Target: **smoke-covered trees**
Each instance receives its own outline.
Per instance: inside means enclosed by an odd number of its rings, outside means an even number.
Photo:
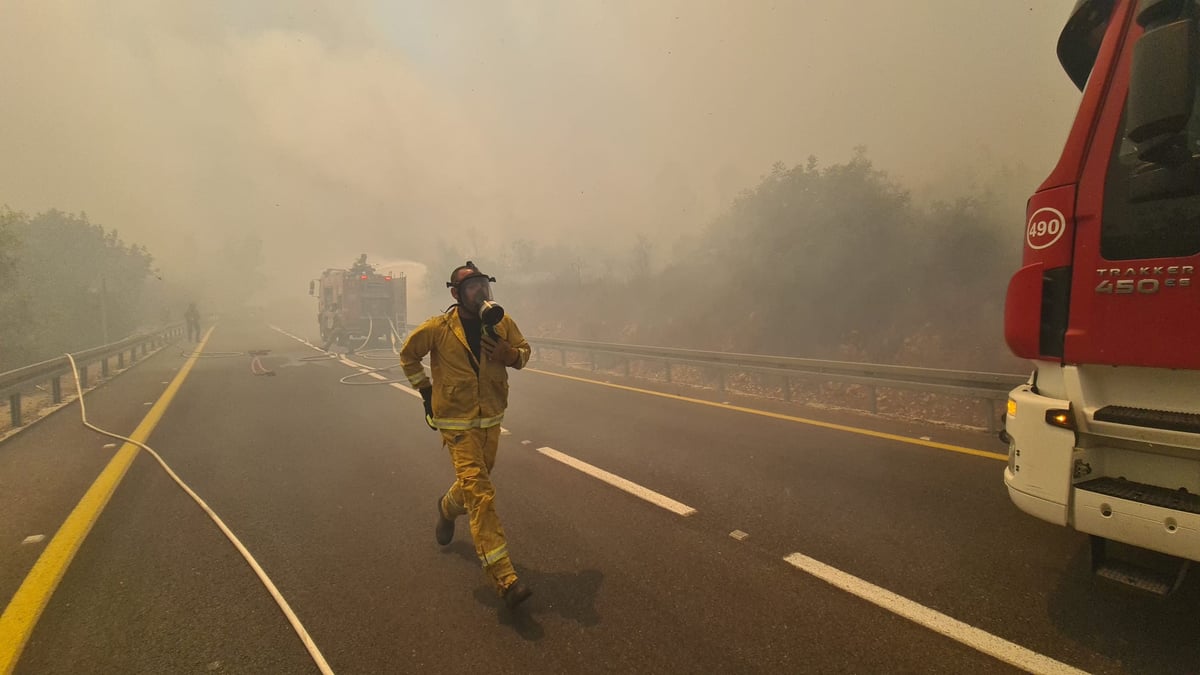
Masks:
[[[654,246],[643,236],[633,241],[625,258],[616,260],[567,246],[537,247],[525,241],[521,249],[478,262],[505,282],[497,290],[503,300],[511,300],[528,333],[734,351],[983,369],[1016,367],[1002,340],[1002,306],[1007,279],[1018,263],[1019,231],[1024,193],[1033,186],[1002,173],[1003,184],[973,186],[950,201],[918,204],[907,190],[873,165],[861,148],[847,162],[822,167],[814,158],[799,166],[775,165],[754,189],[744,192],[725,213],[675,247],[669,263],[653,265]]]
[[[0,345],[0,371],[69,351],[74,351],[127,335],[140,323],[140,302],[144,282],[151,269],[152,258],[142,246],[124,244],[117,232],[89,222],[85,214],[74,215],[52,210],[31,217],[7,208],[0,212]]]
[[[6,208],[0,208],[0,371],[6,370],[17,363],[24,353],[25,339],[22,328],[28,321],[26,298],[18,286],[17,253],[20,243],[17,230],[23,216]]]
[[[683,278],[686,269],[703,278],[704,294],[717,303],[677,302],[684,326],[710,326],[691,334],[726,333],[721,339],[730,349],[833,358],[844,356],[886,361],[937,363],[981,367],[1003,360],[1002,303],[1006,280],[1016,264],[1019,247],[1004,223],[1020,221],[1020,201],[1002,201],[990,190],[978,188],[950,203],[915,204],[908,191],[875,168],[861,148],[848,162],[821,168],[813,158],[805,166],[776,166],[757,188],[742,195],[727,213],[713,223],[698,241],[693,259],[678,263],[665,276]],[[734,330],[722,330],[709,319],[715,308]],[[918,345],[937,342],[936,352]]]

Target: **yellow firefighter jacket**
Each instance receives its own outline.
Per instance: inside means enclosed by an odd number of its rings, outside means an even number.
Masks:
[[[433,386],[432,405],[435,425],[440,429],[455,430],[496,426],[502,422],[508,399],[508,374],[504,364],[490,361],[481,349],[481,362],[477,362],[470,348],[461,322],[455,308],[443,314],[428,319],[412,332],[401,349],[400,360],[401,366],[413,387],[419,390],[427,386]],[[522,369],[530,358],[531,348],[512,319],[506,315],[496,327],[497,336],[508,341],[518,353],[517,361],[511,367]],[[427,353],[431,356],[432,384],[426,375],[422,360]]]

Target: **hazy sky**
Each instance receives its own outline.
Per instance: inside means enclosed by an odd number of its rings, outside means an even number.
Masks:
[[[379,259],[418,259],[440,239],[496,242],[565,240],[618,247],[648,227],[666,237],[698,227],[777,162],[841,162],[862,144],[878,166],[915,188],[947,179],[967,166],[1022,162],[1044,174],[1058,153],[1079,97],[1057,64],[1053,44],[1075,0],[862,0],[857,2],[661,0],[296,1],[4,0],[0,12],[0,202],[27,213],[52,208],[81,212],[152,250],[169,274],[182,274],[196,253],[243,232],[261,236],[271,269],[301,282],[364,251]]]

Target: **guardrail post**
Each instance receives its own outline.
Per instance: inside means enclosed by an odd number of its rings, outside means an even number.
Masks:
[[[630,359],[626,358],[624,360],[624,373],[625,377],[630,377]]]
[[[789,376],[783,375],[782,389],[783,399],[788,402],[792,402],[792,391],[791,380]]]
[[[877,390],[875,386],[867,386],[867,390],[869,397],[869,412],[873,414],[878,414],[878,401]]]
[[[19,392],[11,394],[9,397],[10,413],[12,427],[16,428],[21,426],[21,397]]]
[[[117,353],[117,365],[118,369],[123,369],[125,365],[125,360],[123,351]]]
[[[131,365],[135,363],[137,359],[136,350],[136,346],[129,350],[130,357],[129,360]]]
[[[726,388],[725,385],[725,369],[718,369],[717,391],[720,393],[724,393]]]
[[[671,363],[670,361],[665,361],[665,381],[668,383],[672,383]]]
[[[86,364],[79,368],[78,371],[80,386],[82,389],[86,389],[88,386],[88,367]]]
[[[52,399],[53,403],[57,404],[62,402],[61,380],[61,376],[56,376],[51,379]]]
[[[595,352],[589,352],[590,361],[591,369],[593,372],[597,370],[597,364]]]
[[[567,363],[567,352],[565,348],[560,351],[561,357],[561,363],[562,367],[566,367]]]
[[[102,378],[108,378],[110,374],[109,369],[109,359],[106,355],[101,361],[101,374]]]

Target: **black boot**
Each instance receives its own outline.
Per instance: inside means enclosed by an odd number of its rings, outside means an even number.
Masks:
[[[442,511],[442,499],[440,496],[437,501],[437,507],[438,519],[435,528],[435,534],[437,543],[443,546],[448,545],[452,540],[454,534],[455,524],[455,520],[446,518]]]
[[[502,592],[502,598],[508,608],[513,609],[526,600],[532,595],[532,590],[523,582],[518,579]]]

